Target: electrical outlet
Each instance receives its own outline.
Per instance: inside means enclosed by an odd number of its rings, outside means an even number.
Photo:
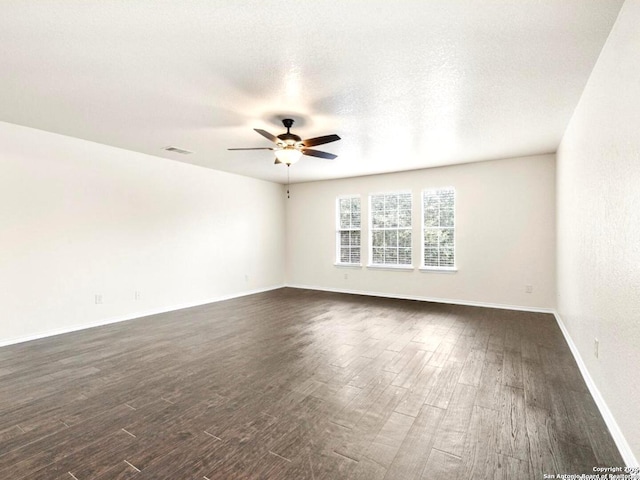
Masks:
[[[102,294],[95,294],[95,304],[103,304],[103,298]]]
[[[531,285],[525,285],[525,292],[528,293],[532,293],[533,290],[533,286]]]
[[[249,282],[249,275],[247,274],[245,274],[244,279],[245,277],[245,282]]]
[[[135,291],[135,300],[138,301],[141,299],[141,292],[139,291]]]
[[[599,358],[599,340],[596,338],[594,338],[594,356],[597,358]]]
[[[344,279],[347,280],[348,280],[348,273],[344,273]]]

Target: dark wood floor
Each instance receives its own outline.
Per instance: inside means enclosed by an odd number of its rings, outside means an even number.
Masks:
[[[0,479],[117,479],[401,479],[542,479],[544,473],[591,473],[594,466],[622,466],[622,460],[551,315],[365,297],[291,289],[281,290],[7,347],[0,349]]]

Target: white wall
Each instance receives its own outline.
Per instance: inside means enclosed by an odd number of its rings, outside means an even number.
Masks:
[[[0,123],[0,344],[179,306],[202,303],[222,297],[282,285],[284,281],[284,193],[280,185],[216,171],[5,123]],[[96,306],[94,294],[102,294],[104,303]],[[135,299],[135,290],[141,293],[140,301]]]
[[[287,277],[289,285],[412,297],[429,298],[550,309],[555,305],[555,155],[545,155],[355,178],[298,184],[291,186],[291,197],[287,202]],[[409,272],[362,268],[343,268],[335,266],[335,201],[339,194],[361,194],[364,219],[368,218],[368,194],[409,189],[413,191],[413,232],[414,266],[418,268],[420,260],[420,241],[421,191],[427,187],[452,186],[456,188],[456,262],[459,269],[456,273],[427,273],[415,270]],[[367,263],[368,234],[365,221],[363,225],[363,266]],[[533,285],[533,293],[525,293],[525,285]]]
[[[594,69],[558,151],[557,195],[558,199],[558,311],[590,374],[620,427],[636,458],[640,458],[640,431],[637,427],[640,416],[640,104],[640,0],[627,0]],[[594,356],[594,337],[600,340],[600,358]]]

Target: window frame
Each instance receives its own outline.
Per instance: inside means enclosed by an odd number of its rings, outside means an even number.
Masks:
[[[360,194],[347,194],[345,195],[340,195],[336,197],[335,220],[336,231],[335,235],[335,261],[334,265],[345,267],[362,267],[362,261],[362,203]],[[343,246],[341,242],[341,233],[345,231],[349,232],[356,231],[360,232],[360,242],[358,246],[360,250],[360,262],[345,262],[341,261],[341,250]],[[341,200],[345,199],[358,199],[360,203],[360,228],[353,228],[353,225],[348,228],[341,228]],[[346,247],[353,248],[351,244]]]
[[[398,270],[414,270],[414,254],[413,243],[414,239],[413,232],[414,225],[413,218],[414,199],[412,190],[397,190],[393,191],[379,192],[370,193],[368,196],[368,258],[367,268]],[[410,214],[410,227],[378,228],[374,230],[373,223],[373,217],[374,213],[373,206],[373,200],[375,196],[382,196],[385,195],[408,195],[411,203]],[[393,264],[385,263],[374,263],[373,248],[374,236],[375,231],[385,231],[388,230],[404,230],[409,231],[410,237],[409,247],[404,247],[396,246],[397,249],[404,248],[409,248],[410,252],[410,263],[406,264],[397,263]]]
[[[422,190],[421,195],[421,254],[420,271],[440,272],[444,273],[451,272],[458,272],[456,249],[456,229],[457,231],[456,221],[457,193],[455,187],[451,186],[446,186],[442,187],[436,187],[426,188]],[[453,266],[426,265],[425,251],[426,247],[426,233],[427,229],[434,230],[451,229],[453,238]],[[447,190],[453,191],[453,221],[451,227],[444,227],[439,225],[435,227],[425,227],[425,219],[426,211],[425,206],[425,197],[427,194]],[[437,247],[439,252],[442,247],[440,245]]]

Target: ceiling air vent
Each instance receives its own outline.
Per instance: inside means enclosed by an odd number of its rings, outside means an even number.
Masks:
[[[183,155],[191,154],[194,152],[187,150],[173,146],[168,146],[163,148],[163,150],[180,154],[185,154]]]

